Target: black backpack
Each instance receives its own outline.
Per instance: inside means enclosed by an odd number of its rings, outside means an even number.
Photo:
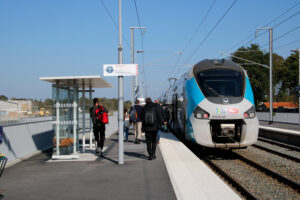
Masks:
[[[157,131],[157,117],[155,107],[150,108],[146,109],[144,119],[145,127],[145,131]]]

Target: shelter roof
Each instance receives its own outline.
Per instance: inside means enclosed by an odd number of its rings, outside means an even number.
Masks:
[[[66,86],[75,86],[79,88],[83,88],[83,86],[86,88],[90,88],[88,87],[95,88],[112,88],[112,85],[107,82],[98,75],[93,75],[91,76],[70,76],[50,77],[40,77],[40,80],[52,83],[53,84],[61,85]]]

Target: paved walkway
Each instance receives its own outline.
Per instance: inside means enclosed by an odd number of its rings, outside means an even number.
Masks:
[[[42,200],[62,199],[66,200],[89,199],[155,199],[162,199],[166,200],[171,199],[176,199],[174,191],[159,148],[157,148],[157,159],[151,161],[147,160],[146,146],[144,143],[137,145],[132,142],[125,143],[125,157],[124,155],[125,165],[117,165],[118,153],[118,148],[117,135],[115,134],[106,139],[105,145],[108,148],[104,154],[104,158],[99,158],[94,161],[72,162],[47,162],[51,156],[50,152],[44,153],[22,162],[5,170],[0,180],[0,199],[33,199]],[[132,135],[130,135],[130,140],[132,140]]]
[[[259,121],[259,125],[261,126],[265,126],[275,128],[287,129],[288,130],[300,131],[300,126],[296,124],[281,123],[275,122],[274,122],[270,124],[269,123],[268,121]]]

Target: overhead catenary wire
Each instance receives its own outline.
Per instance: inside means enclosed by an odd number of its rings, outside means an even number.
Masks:
[[[266,27],[268,26],[283,16],[291,10],[295,8],[296,6],[300,5],[300,2],[297,2],[297,3],[290,7],[285,11],[278,16],[273,19],[269,22],[262,27]],[[250,34],[244,39],[233,46],[225,51],[226,52],[227,52],[238,46],[242,44],[249,39],[253,37],[253,33]],[[260,34],[264,34],[269,31],[266,31]],[[278,26],[282,23],[280,21],[277,26]],[[288,20],[287,18],[287,20],[283,20],[284,22]]]
[[[138,10],[138,9],[137,5],[136,0],[134,0],[134,2],[136,13],[139,26],[140,27],[142,27],[140,17]],[[142,65],[143,67],[142,67],[145,83],[146,84],[147,84],[147,80],[144,67],[145,65],[144,64],[145,60],[144,62],[144,53],[142,53]],[[144,52],[144,46],[143,31],[144,30],[140,29],[141,37],[142,49]]]
[[[109,17],[110,17],[111,20],[116,29],[118,30],[118,26],[116,22],[112,16],[109,10],[105,4],[103,0],[101,0],[102,5],[104,8],[104,9]],[[128,39],[127,41],[126,39],[123,35],[123,38],[129,48],[130,47],[130,43],[129,45]]]
[[[291,33],[300,28],[300,25],[292,29],[277,37],[273,39],[273,42],[282,38]],[[269,42],[261,46],[261,48],[266,46],[270,43]]]
[[[275,50],[283,48],[290,45],[294,44],[298,42],[300,42],[300,39],[293,41],[286,44],[284,44],[278,47],[274,48],[274,50],[277,49]]]
[[[180,68],[178,64],[181,58],[184,53],[184,52],[190,44],[195,37],[200,28],[203,24],[205,20],[206,20],[214,5],[216,1],[217,0],[214,0],[210,6],[209,7],[207,11],[197,27],[193,33],[191,37],[188,41],[179,55],[174,65],[175,67],[178,66],[177,69],[173,70],[173,72],[171,76],[172,78],[173,76],[178,74],[180,70]],[[168,79],[166,79],[162,86],[162,88],[165,88],[165,85],[168,83]]]
[[[212,33],[215,29],[220,23],[233,7],[236,4],[237,0],[234,0],[232,3],[225,12],[222,16],[212,28],[208,33],[203,39],[200,43],[188,58],[185,63],[188,63],[189,61],[199,49],[207,39]]]
[[[283,20],[277,24],[273,26],[273,30],[290,19],[299,14],[300,14],[300,11],[297,11],[297,12],[287,18]],[[264,31],[260,34],[255,37],[246,43],[244,46],[246,46],[252,42],[259,37],[263,35],[268,32],[270,31],[267,30],[265,31]]]
[[[179,55],[177,60],[175,64],[176,67],[179,62],[182,56],[187,48],[191,43],[192,41],[195,37],[200,28],[203,24],[205,20],[206,20],[214,5],[216,1],[217,0],[214,0],[210,6],[209,7],[206,13],[195,30],[190,38],[184,47],[181,54]],[[181,68],[177,68],[177,70],[174,70],[174,72],[172,76],[175,74],[177,74],[180,69]]]

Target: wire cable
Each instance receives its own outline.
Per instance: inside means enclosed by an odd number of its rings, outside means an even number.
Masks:
[[[285,22],[297,15],[300,14],[300,11],[297,11],[297,12],[287,18],[275,25],[274,24],[273,30]],[[260,34],[255,37],[246,43],[244,46],[246,46],[252,42],[259,37],[263,35],[268,32],[270,31],[267,30],[265,31],[264,31]]]
[[[291,33],[300,28],[300,25],[296,27],[285,33],[281,35],[276,38],[275,38],[272,40],[273,42],[282,38]],[[268,45],[269,43],[269,42],[265,44],[260,47],[262,48]]]
[[[106,12],[110,18],[112,22],[118,31],[118,26],[116,22],[112,16],[109,10],[105,4],[103,0],[101,0],[101,2]],[[129,43],[123,35],[123,38],[126,43],[129,48],[130,46],[130,44]]]
[[[210,6],[209,7],[206,13],[197,27],[191,37],[186,44],[183,49],[181,54],[179,55],[177,60],[175,64],[175,66],[179,66],[176,64],[178,64],[184,52],[190,44],[196,35],[202,25],[208,16],[213,7],[216,2],[216,0],[214,0]],[[176,71],[180,71],[180,68],[177,68],[177,70],[174,70],[174,72],[172,76],[173,76],[179,72]],[[164,84],[165,86],[165,83]]]
[[[274,51],[276,49],[280,49],[290,45],[295,44],[295,43],[300,42],[300,39],[296,40],[292,42],[282,45],[278,47],[274,48]]]
[[[139,14],[137,5],[136,0],[134,0],[134,2],[136,13],[139,26],[139,27],[143,27],[141,25],[141,22]],[[144,62],[144,52],[142,55],[142,66],[144,67],[142,67],[144,78],[145,79],[144,83],[147,84],[147,79],[145,74],[144,65],[145,67]],[[143,35],[143,31],[144,30],[140,29],[141,36],[142,50],[144,50],[144,42]]]
[[[185,63],[186,64],[187,64],[189,60],[190,60],[203,44],[206,40],[212,33],[215,29],[220,23],[233,7],[236,4],[237,0],[234,0],[232,3],[222,16],[209,32],[205,37],[200,43],[197,47],[188,58]]]
[[[265,27],[271,24],[277,20],[281,17],[283,16],[291,10],[300,4],[300,2],[299,2],[295,4],[289,8],[281,14],[269,22],[262,27]],[[226,52],[230,51],[231,50],[237,46],[243,43],[249,39],[253,37],[253,33],[252,33],[249,35],[244,39],[240,42],[236,44],[230,48],[225,51]],[[282,23],[280,23],[276,26],[278,26]],[[284,22],[288,20],[283,20]],[[265,32],[267,32],[266,30]]]
[[[178,68],[174,70],[173,71],[173,72],[171,76],[172,77],[174,77],[175,73],[177,75],[180,71],[181,68],[180,68],[178,64],[184,53],[184,52],[190,44],[195,37],[200,28],[208,16],[211,11],[213,7],[216,2],[216,0],[214,0],[210,6],[209,7],[206,13],[197,27],[191,37],[186,44],[183,49],[181,53],[178,57],[174,65],[174,66]],[[165,86],[168,82],[168,79],[166,79],[162,86],[164,86],[161,88],[165,88]]]

